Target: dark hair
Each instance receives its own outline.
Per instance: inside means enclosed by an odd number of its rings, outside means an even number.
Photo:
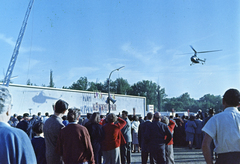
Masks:
[[[41,112],[38,112],[38,116],[41,116]]]
[[[91,116],[89,120],[90,123],[99,123],[100,121],[100,113],[98,112],[94,112]]]
[[[193,121],[195,118],[195,116],[193,115],[190,116],[190,121]]]
[[[49,113],[47,112],[46,111],[45,116],[49,116]]]
[[[23,118],[20,114],[19,116],[17,116],[18,121],[19,121]]]
[[[24,113],[23,116],[24,117],[29,117],[29,114],[28,113]]]
[[[150,112],[148,113],[147,114],[147,119],[150,120],[153,118],[153,114]]]
[[[77,120],[80,115],[80,109],[76,108],[71,108],[69,110],[68,108],[67,120],[70,122],[72,122],[79,121]]]
[[[139,120],[138,116],[133,116],[133,121],[139,121]]]
[[[223,99],[226,103],[227,105],[235,107],[239,105],[240,99],[240,94],[238,90],[236,89],[230,89],[226,91],[223,97]]]
[[[123,109],[122,114],[124,114],[128,116],[128,112],[124,110]]]
[[[68,103],[60,99],[55,103],[55,112],[58,113],[62,113],[68,109]]]
[[[91,113],[87,113],[87,117],[89,120],[92,115]]]
[[[41,134],[43,131],[43,124],[40,120],[39,122],[36,122],[32,127],[33,132],[35,132],[37,134]]]
[[[67,116],[65,114],[62,118],[63,120],[67,120]]]
[[[212,115],[213,114],[215,113],[215,109],[211,108],[210,108],[208,112],[208,113]]]

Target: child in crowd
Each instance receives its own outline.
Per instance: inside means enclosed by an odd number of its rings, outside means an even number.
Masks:
[[[46,161],[45,155],[46,151],[45,144],[45,139],[41,136],[43,136],[43,124],[42,122],[38,122],[34,124],[32,128],[33,132],[37,133],[35,134],[37,135],[33,137],[31,141],[33,146],[37,161],[38,164],[44,164],[48,163]]]

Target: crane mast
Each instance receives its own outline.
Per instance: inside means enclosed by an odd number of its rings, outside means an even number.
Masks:
[[[26,27],[28,18],[30,14],[31,9],[33,5],[34,0],[30,0],[25,16],[23,21],[22,26],[20,30],[16,44],[14,49],[13,54],[10,61],[7,72],[6,73],[3,83],[3,85],[4,85],[8,87],[10,82],[11,76],[16,62],[19,51],[19,50],[23,37]]]

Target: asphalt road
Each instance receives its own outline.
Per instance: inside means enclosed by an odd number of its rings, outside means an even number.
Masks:
[[[174,153],[175,163],[178,164],[204,164],[206,163],[203,156],[202,151],[201,149],[190,149],[186,147],[175,147],[174,149]],[[132,153],[132,164],[141,164],[141,153]]]

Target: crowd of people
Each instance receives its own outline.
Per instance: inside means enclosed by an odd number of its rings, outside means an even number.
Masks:
[[[203,153],[207,163],[212,163],[214,158],[214,147],[217,154],[216,158],[219,164],[218,158],[224,161],[235,161],[239,162],[240,146],[240,114],[237,109],[240,99],[240,92],[234,89],[226,92],[223,98],[223,104],[226,110],[220,114],[214,115],[215,111],[211,107],[205,115],[199,110],[196,116],[192,115],[188,117],[184,116],[180,117],[176,114],[175,117],[161,116],[161,112],[149,113],[143,119],[135,115],[128,115],[128,111],[124,110],[118,115],[109,112],[106,116],[101,115],[97,112],[87,114],[87,118],[83,120],[79,108],[69,108],[67,102],[61,99],[56,102],[51,117],[48,112],[42,117],[40,112],[30,118],[29,113],[24,113],[23,116],[14,115],[10,117],[11,103],[11,95],[6,87],[0,87],[0,145],[4,148],[1,152],[1,163],[57,164],[102,164],[131,164],[132,153],[141,152],[141,160],[143,164],[146,164],[149,158],[150,164],[174,164],[174,157],[173,146],[188,146],[189,149],[201,149],[203,144]],[[226,115],[231,122],[226,125],[220,125],[221,120]],[[222,134],[226,131],[235,135],[228,138]],[[219,133],[224,136],[219,136]]]

